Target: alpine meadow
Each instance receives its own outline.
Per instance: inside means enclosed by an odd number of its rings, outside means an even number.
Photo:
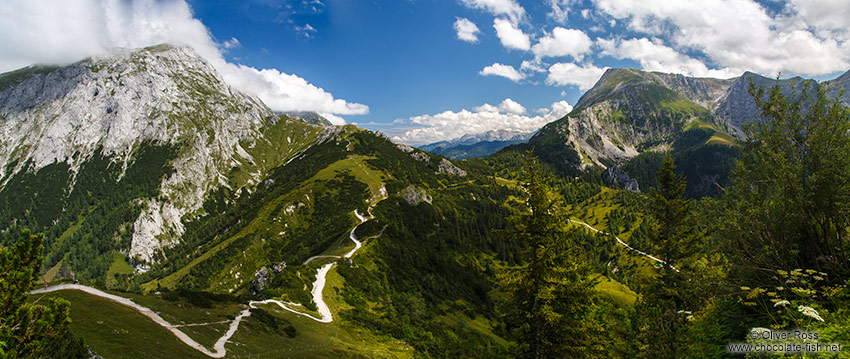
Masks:
[[[639,1],[635,0],[506,0],[396,1],[283,0],[235,2],[188,0],[94,0],[78,2],[10,0],[0,10],[0,174],[0,358],[694,358],[759,357],[850,358],[850,92],[850,3],[786,0]]]

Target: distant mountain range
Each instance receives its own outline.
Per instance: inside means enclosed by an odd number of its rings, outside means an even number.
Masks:
[[[419,146],[422,150],[442,155],[454,159],[461,159],[485,157],[500,150],[505,147],[516,144],[527,142],[534,132],[511,130],[492,130],[486,132],[475,134],[466,134],[462,136],[451,140],[432,143],[427,145]]]

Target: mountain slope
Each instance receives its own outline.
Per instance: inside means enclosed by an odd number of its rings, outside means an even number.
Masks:
[[[123,52],[57,69],[29,70],[0,77],[10,84],[0,95],[3,110],[3,181],[0,190],[0,223],[4,244],[14,240],[13,234],[25,226],[46,234],[45,280],[69,279],[72,270],[82,282],[109,289],[146,293],[176,293],[206,305],[212,297],[244,302],[260,298],[299,303],[288,308],[320,318],[310,289],[319,268],[326,268],[328,289],[323,292],[335,322],[298,326],[315,334],[295,338],[304,345],[321,338],[324,328],[355,328],[372,336],[404,340],[421,353],[440,347],[442,355],[459,355],[472,350],[484,358],[504,353],[507,342],[493,331],[496,326],[491,296],[493,261],[508,259],[513,245],[500,239],[492,229],[501,228],[510,209],[502,204],[512,192],[479,174],[470,174],[443,157],[391,142],[387,138],[353,126],[326,126],[271,113],[262,103],[230,89],[205,62],[183,47],[160,46]],[[377,218],[356,228],[363,247],[350,259],[336,259],[352,250],[351,231],[358,222],[355,213],[370,213]],[[347,350],[366,355],[372,348],[350,348],[361,341],[352,339]],[[274,314],[304,324],[291,312]],[[476,323],[474,328],[466,328],[467,317]]]
[[[8,85],[0,93],[0,171],[0,196],[9,199],[1,202],[0,227],[8,230],[25,227],[48,232],[48,263],[52,265],[64,259],[84,268],[80,272],[84,278],[102,278],[112,259],[111,251],[121,252],[140,263],[153,261],[162,248],[177,243],[185,231],[184,220],[205,214],[202,206],[211,191],[224,187],[234,195],[254,189],[263,173],[286,162],[314,143],[327,129],[297,120],[276,117],[261,102],[229,88],[211,66],[187,48],[161,45],[134,51],[123,50],[103,58],[85,60],[69,66],[53,69],[27,69],[1,75],[0,81]]]
[[[652,153],[672,149],[682,172],[688,174],[689,194],[695,196],[720,194],[720,187],[728,185],[728,173],[736,153],[734,139],[743,135],[743,124],[758,120],[758,110],[749,90],[751,83],[757,87],[769,88],[778,85],[786,96],[800,96],[805,80],[799,77],[778,80],[747,72],[740,77],[729,79],[692,78],[681,75],[642,71],[633,69],[611,69],[606,71],[594,87],[582,96],[572,112],[563,118],[548,124],[529,140],[529,148],[534,148],[540,157],[566,173],[574,172],[573,168],[624,166],[630,176],[638,177],[639,187],[645,190],[654,184],[651,174],[660,164],[660,158]],[[850,72],[826,84],[831,96],[838,96],[838,89],[850,80]],[[823,85],[813,81],[808,88],[812,95]],[[621,178],[615,182],[632,183],[629,178]]]

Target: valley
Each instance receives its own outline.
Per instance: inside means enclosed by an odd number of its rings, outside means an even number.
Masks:
[[[845,274],[847,193],[850,169],[843,151],[850,143],[838,129],[847,128],[847,95],[830,91],[829,83],[845,81],[846,74],[830,81],[774,80],[749,72],[735,78],[713,79],[631,69],[607,69],[568,113],[535,131],[492,131],[415,148],[354,124],[334,125],[319,112],[274,111],[263,102],[232,87],[211,63],[186,46],[160,45],[85,60],[58,68],[33,67],[0,76],[0,239],[3,257],[8,266],[24,262],[27,281],[6,280],[29,309],[47,305],[71,319],[60,323],[92,353],[106,357],[520,357],[545,347],[549,357],[634,357],[648,348],[660,357],[674,347],[686,357],[724,357],[726,343],[742,340],[750,328],[802,326],[823,332],[826,341],[848,340]],[[791,304],[783,320],[773,315],[783,300]],[[793,276],[786,284],[774,283],[778,276]]]

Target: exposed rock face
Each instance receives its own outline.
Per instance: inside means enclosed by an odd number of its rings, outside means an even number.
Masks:
[[[36,171],[54,162],[67,163],[73,176],[97,151],[124,170],[143,143],[167,146],[177,152],[170,164],[175,171],[162,179],[158,197],[137,199],[144,209],[133,223],[133,232],[129,257],[151,262],[159,248],[175,243],[184,232],[183,221],[199,214],[207,194],[219,187],[255,186],[262,181],[260,171],[281,164],[263,162],[252,157],[253,145],[266,141],[261,130],[274,120],[272,112],[258,100],[235,90],[225,83],[212,66],[188,48],[161,45],[139,50],[120,50],[107,57],[90,59],[49,71],[36,71],[0,89],[0,178],[4,178],[1,187],[17,172]],[[231,183],[227,175],[237,165],[251,173],[238,183]]]
[[[433,152],[439,149],[445,149],[462,145],[472,145],[481,142],[506,141],[527,141],[533,133],[532,131],[506,130],[493,130],[475,134],[466,134],[460,137],[450,140],[437,142],[418,147],[426,151]]]
[[[462,177],[468,175],[465,171],[461,169],[448,160],[444,158],[440,161],[438,168],[438,172],[451,175],[461,176]]]
[[[256,272],[250,286],[249,291],[250,295],[255,295],[263,291],[265,285],[269,279],[270,275],[269,270],[265,265]]]
[[[648,72],[632,69],[608,69],[592,89],[582,96],[571,113],[559,120],[548,124],[530,139],[529,143],[538,149],[559,152],[576,150],[581,166],[595,165],[606,167],[612,163],[621,163],[647,150],[666,150],[688,124],[697,119],[719,131],[742,137],[742,125],[758,120],[759,113],[756,104],[748,90],[751,82],[767,89],[779,85],[783,94],[797,96],[801,94],[803,79],[799,77],[777,81],[748,71],[738,78],[726,79],[696,78],[675,74]],[[850,83],[850,71],[829,83],[837,89],[828,93],[837,97],[839,86]],[[814,84],[809,90],[815,92],[820,84]],[[839,100],[843,101],[850,97],[846,95]]]
[[[410,153],[414,151],[414,149],[413,148],[402,143],[398,143],[397,142],[396,147],[403,152],[408,153]]]
[[[631,177],[616,166],[610,166],[603,174],[603,180],[605,184],[615,188],[621,188],[630,191],[639,193],[640,189],[637,180]]]
[[[405,201],[411,205],[417,205],[422,202],[427,202],[425,203],[431,204],[433,198],[424,191],[426,190],[410,185],[400,192],[400,194]]]
[[[312,111],[285,111],[287,112],[282,112],[282,114],[292,118],[296,118],[312,124],[316,124],[326,126],[330,126],[333,124],[324,117],[317,113]]]
[[[411,157],[417,160],[422,162],[426,162],[430,161],[430,157],[424,153],[422,152],[416,152],[411,154]]]
[[[838,99],[846,106],[850,106],[850,71],[848,71],[843,74],[837,78],[828,82],[827,87],[827,94],[833,97],[837,97],[842,96]],[[842,95],[841,92],[842,90],[844,90]]]

